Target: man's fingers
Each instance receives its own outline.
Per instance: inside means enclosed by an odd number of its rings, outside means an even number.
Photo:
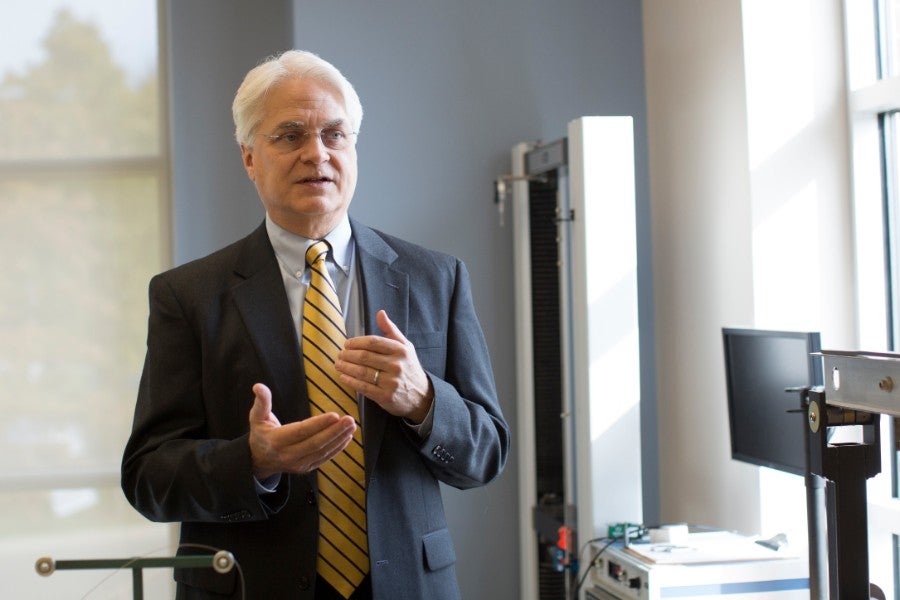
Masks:
[[[341,452],[351,442],[356,426],[354,421],[349,415],[339,419],[335,413],[329,413],[310,418],[305,421],[291,424],[285,427],[302,426],[304,431],[302,439],[298,438],[295,445],[285,449],[284,458],[286,462],[286,470],[302,474],[314,470]]]
[[[304,473],[309,472],[344,449],[351,439],[356,427],[354,419],[349,416],[340,417],[335,413],[320,414],[301,421],[289,423],[283,426],[267,427],[267,425],[277,422],[273,414],[269,412],[269,421],[251,421],[250,443],[254,466],[254,473],[259,478],[264,478],[272,474],[281,472]],[[254,401],[255,414],[263,412],[266,401],[265,394],[259,394]]]
[[[332,438],[327,445],[321,448],[315,456],[313,461],[307,466],[306,470],[313,470],[319,467],[323,464],[332,459],[345,449],[351,442],[353,438],[353,429],[349,429],[343,436]]]
[[[277,425],[281,424],[272,412],[272,401],[270,389],[262,383],[258,383],[253,386],[252,390],[254,394],[254,401],[250,411],[249,417],[250,423],[271,423]]]
[[[339,354],[339,363],[343,361],[358,365],[362,365],[384,370],[385,366],[384,362],[377,359],[397,354],[402,351],[402,348],[409,347],[410,343],[397,326],[391,320],[383,309],[376,312],[376,323],[384,335],[363,335],[348,339],[343,349]],[[358,378],[365,380],[364,373],[354,373],[347,371],[341,371],[352,376],[361,376]],[[342,370],[339,365],[337,370]]]
[[[322,440],[326,439],[330,435],[325,431],[329,428],[340,422],[343,428],[355,428],[355,423],[352,417],[347,416],[341,417],[336,413],[331,412],[313,416],[298,422],[290,423],[283,427],[286,438],[291,440],[296,443],[312,438],[317,435],[323,434]],[[336,432],[329,432],[332,436]]]
[[[379,327],[385,335],[387,337],[403,344],[407,344],[407,340],[400,330],[389,318],[385,310],[382,309],[377,312],[376,317],[376,321]]]

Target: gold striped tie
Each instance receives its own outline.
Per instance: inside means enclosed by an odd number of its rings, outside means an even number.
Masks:
[[[346,341],[345,325],[336,292],[326,266],[326,257],[330,247],[326,241],[320,241],[307,248],[306,260],[311,269],[311,276],[303,307],[302,332],[303,358],[312,415],[330,412],[352,416],[358,424],[352,441],[344,451],[318,469],[320,516],[317,573],[345,598],[350,596],[369,571],[366,525],[365,476],[363,448],[358,406],[355,391],[341,384],[333,362]]]

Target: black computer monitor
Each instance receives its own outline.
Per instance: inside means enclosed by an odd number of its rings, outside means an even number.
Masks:
[[[802,332],[723,328],[723,334],[731,449],[733,459],[801,475],[806,472],[803,427],[807,426],[806,412],[801,410],[801,397],[799,392],[785,389],[822,385],[821,359],[809,355],[821,350],[820,334],[816,332]]]

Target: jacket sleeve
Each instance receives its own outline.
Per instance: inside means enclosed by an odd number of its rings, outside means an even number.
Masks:
[[[432,432],[419,449],[430,471],[443,483],[462,489],[483,485],[498,476],[504,467],[509,453],[509,429],[501,410],[496,392],[491,362],[485,339],[473,304],[468,273],[463,262],[456,260],[447,314],[446,354],[443,365],[432,368],[425,366],[433,385],[435,394]]]

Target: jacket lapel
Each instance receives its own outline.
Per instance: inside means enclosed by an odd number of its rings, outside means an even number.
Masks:
[[[391,320],[403,331],[407,330],[408,314],[409,277],[407,273],[395,269],[391,266],[397,257],[396,252],[373,230],[351,219],[351,225],[356,244],[359,263],[358,272],[360,289],[364,307],[364,324],[366,335],[383,335],[376,323],[375,316],[379,310],[384,309]],[[369,472],[373,473],[389,415],[375,403],[367,399],[365,403],[365,424],[364,428],[366,464]]]
[[[246,326],[247,331],[267,374],[273,394],[273,411],[283,423],[308,418],[309,412],[298,340],[286,298],[283,281],[264,223],[246,238],[243,251],[235,266],[235,274],[238,280],[232,291],[235,304]],[[384,309],[393,322],[405,333],[408,327],[409,274],[391,267],[398,255],[375,231],[351,219],[351,225],[357,250],[359,284],[363,305],[363,321],[366,335],[383,335],[375,320],[376,311]],[[375,403],[367,399],[365,403],[365,451],[368,471],[373,472],[389,415]]]
[[[283,423],[295,421],[309,416],[298,338],[287,301],[282,277],[274,253],[263,224],[246,238],[243,251],[235,266],[235,274],[238,280],[232,291],[235,304],[245,324],[247,331],[269,379],[265,383],[270,386],[273,394],[273,411]]]

